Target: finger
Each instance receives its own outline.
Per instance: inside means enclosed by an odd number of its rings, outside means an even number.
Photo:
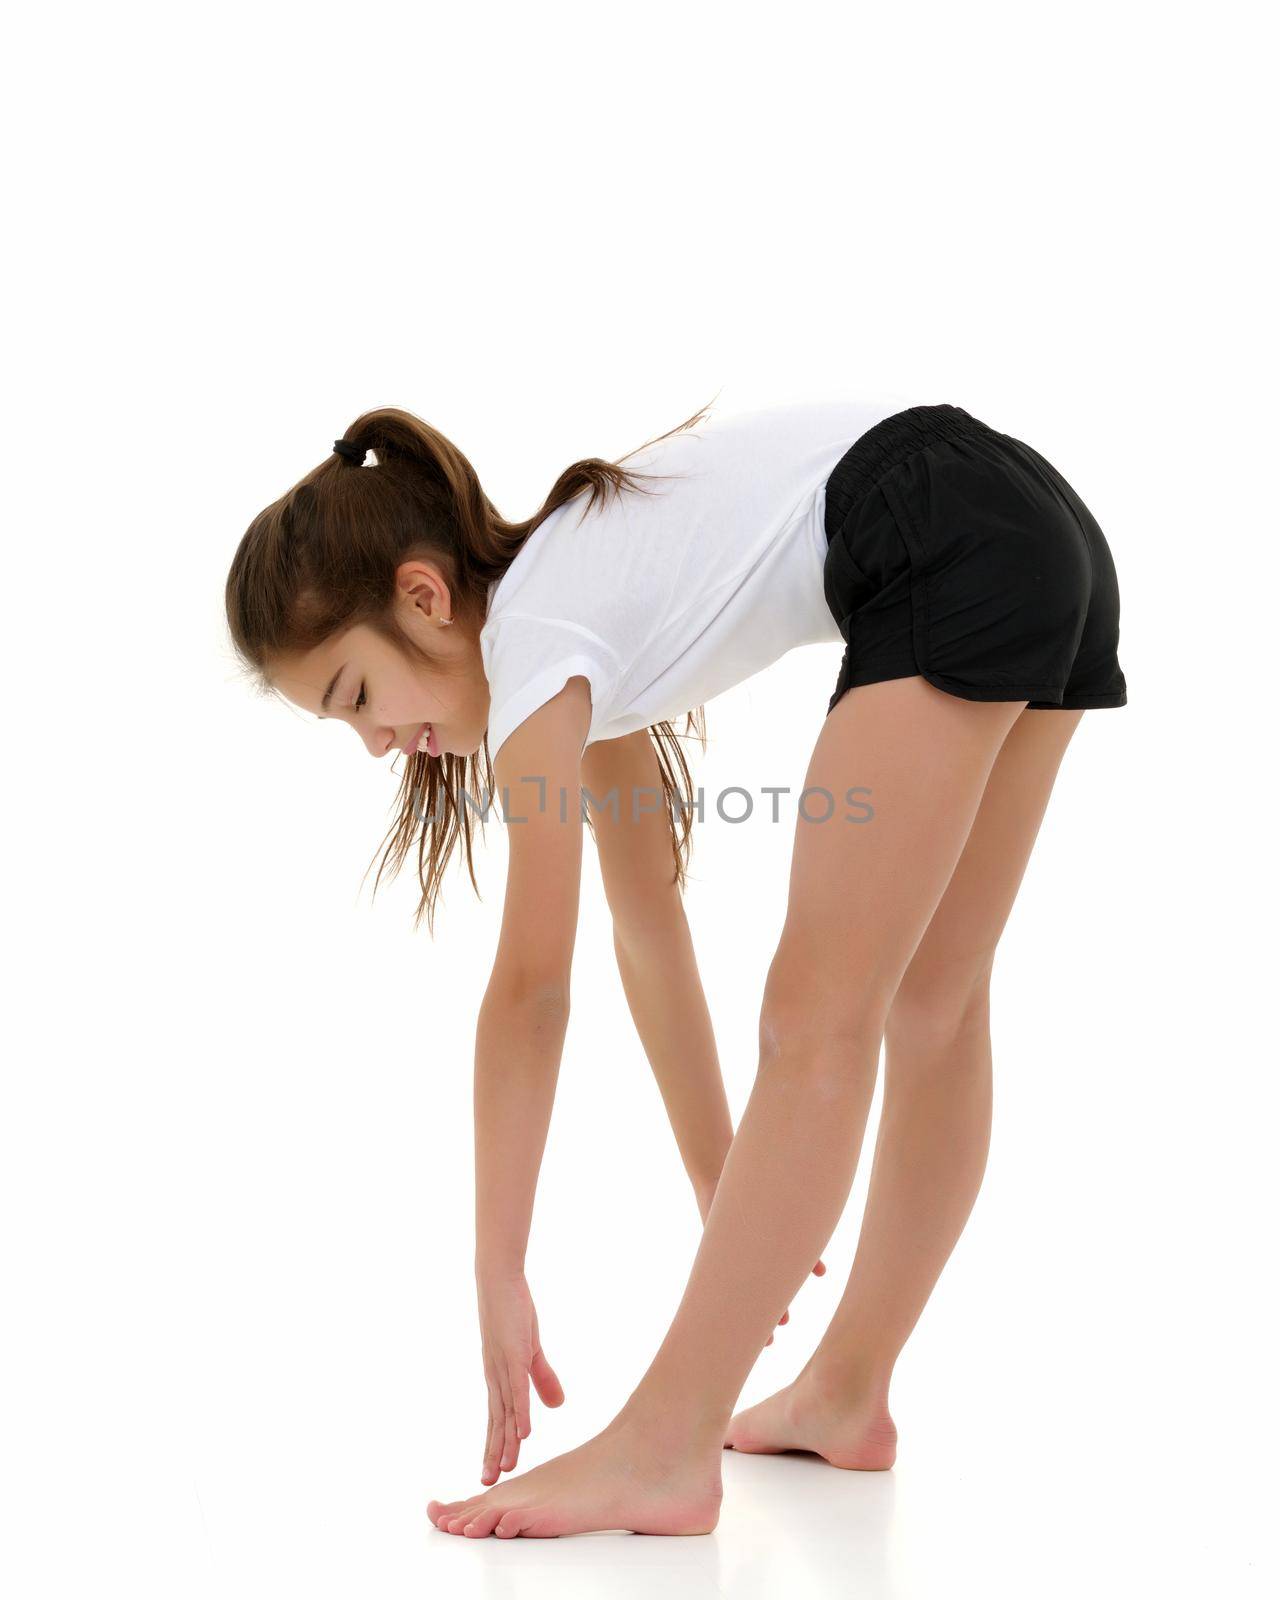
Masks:
[[[530,1419],[529,1372],[521,1367],[511,1374],[514,1396],[514,1413],[517,1438],[522,1440],[528,1437],[531,1430]]]
[[[516,1426],[514,1408],[507,1412],[504,1431],[503,1470],[509,1472],[514,1470],[518,1462],[520,1443]]]
[[[510,1471],[514,1467],[518,1452],[518,1441],[515,1435],[514,1405],[509,1378],[505,1370],[501,1370],[499,1376],[503,1401],[501,1471]]]
[[[561,1405],[565,1399],[563,1387],[540,1346],[535,1351],[530,1370],[530,1375],[538,1394],[544,1405],[554,1407]]]
[[[500,1462],[503,1444],[503,1420],[505,1409],[498,1373],[495,1367],[490,1367],[488,1375],[489,1421],[482,1477],[482,1482],[491,1485],[496,1482],[500,1472]]]
[[[489,1485],[495,1483],[499,1475],[499,1460],[502,1435],[500,1424],[502,1412],[501,1397],[495,1385],[489,1392],[489,1401],[490,1409],[481,1476],[482,1483]]]

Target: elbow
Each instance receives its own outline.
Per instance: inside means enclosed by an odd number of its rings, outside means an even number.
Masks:
[[[544,1018],[567,1018],[570,1007],[570,984],[568,971],[538,968],[495,971],[486,998],[492,997],[500,1000],[504,1005],[532,1012]]]

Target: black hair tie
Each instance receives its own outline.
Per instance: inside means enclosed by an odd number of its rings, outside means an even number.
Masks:
[[[342,439],[334,441],[333,451],[353,464],[361,465],[367,453],[367,448]]]

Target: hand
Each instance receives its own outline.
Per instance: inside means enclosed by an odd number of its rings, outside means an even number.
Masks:
[[[523,1272],[479,1276],[477,1284],[481,1338],[489,1404],[489,1416],[481,1479],[485,1485],[495,1484],[501,1472],[513,1470],[518,1458],[520,1441],[530,1435],[529,1378],[544,1404],[552,1408],[563,1404],[564,1392],[541,1347],[536,1311]]]
[[[716,1183],[706,1187],[696,1187],[695,1191],[700,1214],[704,1227],[713,1201],[716,1189]],[[812,1270],[814,1275],[821,1276],[825,1274],[827,1269],[821,1257]],[[779,1319],[779,1327],[789,1321],[789,1307]],[[770,1334],[765,1347],[774,1342],[774,1335]]]

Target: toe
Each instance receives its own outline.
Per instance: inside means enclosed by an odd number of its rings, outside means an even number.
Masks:
[[[472,1516],[462,1530],[467,1537],[488,1537],[493,1531],[499,1521],[505,1513],[501,1507],[483,1508]]]
[[[469,1499],[461,1499],[451,1502],[442,1502],[433,1500],[428,1503],[428,1514],[436,1517],[453,1513],[464,1505],[469,1503]]]
[[[557,1514],[553,1507],[533,1507],[526,1511],[520,1532],[522,1537],[556,1537],[563,1533],[579,1530],[571,1525],[563,1513]]]
[[[432,1502],[428,1508],[428,1514],[437,1527],[445,1527],[452,1516],[456,1515],[465,1502],[459,1501],[446,1503]]]
[[[523,1508],[514,1508],[504,1513],[497,1522],[494,1530],[498,1537],[509,1538],[518,1536],[520,1532],[527,1513]]]

